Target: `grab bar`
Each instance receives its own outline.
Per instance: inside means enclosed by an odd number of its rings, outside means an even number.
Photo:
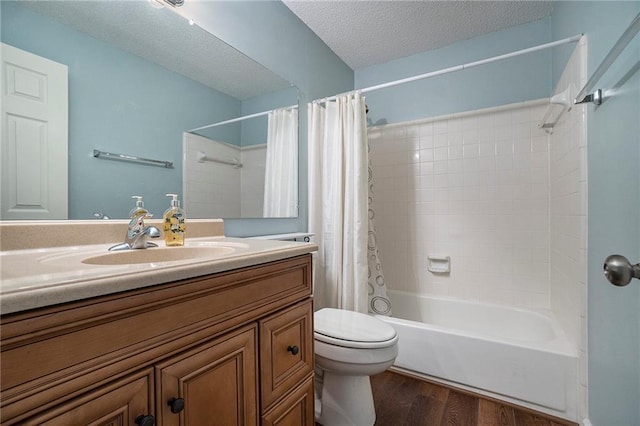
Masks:
[[[201,163],[206,161],[207,162],[212,162],[227,165],[233,166],[235,168],[242,168],[243,164],[238,160],[234,158],[232,161],[223,160],[207,156],[203,151],[197,151],[197,161]]]
[[[93,157],[97,158],[120,161],[131,162],[139,164],[156,166],[160,167],[169,168],[173,168],[173,163],[169,161],[164,161],[151,159],[140,157],[114,153],[102,151],[95,149],[93,151]]]
[[[548,133],[552,133],[554,126],[558,123],[565,112],[570,111],[572,107],[571,100],[572,85],[569,85],[565,90],[551,97],[545,113],[542,120],[538,123],[538,127],[545,130]]]
[[[620,54],[626,47],[640,30],[640,12],[624,32],[606,56],[574,100],[574,104],[579,104],[589,102],[599,105],[602,103],[602,90],[598,88],[595,92],[590,93],[603,75],[615,61]]]

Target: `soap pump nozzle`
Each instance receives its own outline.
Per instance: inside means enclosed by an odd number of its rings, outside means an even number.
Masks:
[[[171,203],[171,207],[175,207],[179,208],[180,207],[180,203],[178,199],[178,194],[164,194],[168,197],[172,197]]]

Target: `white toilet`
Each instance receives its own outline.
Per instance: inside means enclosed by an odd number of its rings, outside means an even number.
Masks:
[[[397,345],[398,337],[392,326],[372,316],[347,310],[324,308],[314,313],[314,339],[316,368],[320,370],[316,380],[316,421],[325,426],[372,426],[376,418],[369,376],[383,372],[393,364],[398,352]]]

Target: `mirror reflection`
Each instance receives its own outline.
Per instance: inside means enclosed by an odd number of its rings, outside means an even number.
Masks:
[[[183,144],[184,162],[183,189],[185,204],[193,214],[199,217],[211,217],[212,212],[218,212],[225,217],[288,217],[297,216],[297,160],[298,156],[297,141],[298,122],[297,104],[287,107],[262,112],[198,128],[185,133]],[[232,141],[224,136],[224,130],[233,125],[239,133],[239,140]]]
[[[25,182],[18,174],[38,176],[41,189],[51,182],[63,183],[68,192],[68,216],[54,218],[91,219],[98,213],[114,218],[125,218],[133,204],[132,195],[142,195],[146,206],[157,218],[168,205],[166,193],[181,193],[188,217],[297,217],[297,113],[298,92],[291,84],[222,42],[192,22],[154,1],[4,1],[0,2],[2,24],[3,62],[7,45],[66,66],[68,74],[68,182],[54,174],[46,183],[47,161],[41,151],[34,160],[16,159],[18,142],[13,135],[29,132],[2,130],[3,174],[7,163],[15,163],[10,181]],[[92,156],[95,150],[171,162],[173,168],[159,167],[127,161],[108,161]],[[42,194],[23,196],[18,195],[10,202],[27,207],[12,217],[3,207],[2,218],[48,218],[30,214],[39,197],[49,202]],[[14,129],[29,129],[29,122],[15,122]],[[232,164],[207,161],[202,158],[229,160]],[[5,191],[3,186],[3,205],[7,205]],[[6,110],[3,97],[3,115],[12,113]]]

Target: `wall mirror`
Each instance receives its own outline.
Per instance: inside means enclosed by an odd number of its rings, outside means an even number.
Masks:
[[[1,1],[2,43],[68,66],[68,219],[93,219],[96,212],[112,218],[126,218],[134,202],[132,195],[144,196],[145,205],[157,218],[170,203],[165,193],[180,193],[189,218],[297,217],[297,154],[284,147],[297,146],[297,89],[288,82],[215,37],[162,2],[151,0],[122,1],[100,0],[92,1]],[[94,156],[94,150],[172,163],[169,167],[125,161],[110,161]],[[22,159],[16,168],[34,167],[37,163]],[[285,142],[271,150],[271,139]]]

